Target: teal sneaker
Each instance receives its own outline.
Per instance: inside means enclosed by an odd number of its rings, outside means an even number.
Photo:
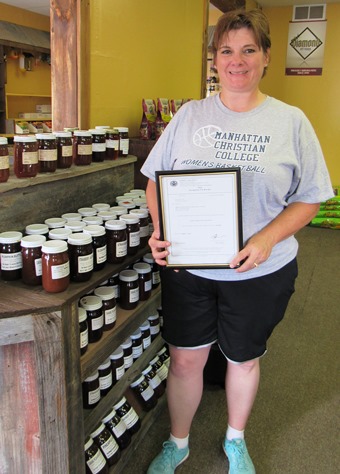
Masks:
[[[188,458],[189,454],[189,448],[179,449],[175,443],[171,441],[165,441],[163,444],[163,448],[160,454],[157,455],[150,465],[147,474],[174,474],[176,468]]]
[[[225,439],[223,443],[223,448],[225,453],[228,458],[229,464],[229,469],[228,474],[255,474],[255,468],[251,459],[248,452],[244,439],[237,439],[229,440]]]

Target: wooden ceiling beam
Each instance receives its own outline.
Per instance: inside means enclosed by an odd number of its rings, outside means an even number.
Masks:
[[[246,6],[246,0],[210,0],[210,3],[218,9],[222,11],[224,13],[234,10],[247,7]]]

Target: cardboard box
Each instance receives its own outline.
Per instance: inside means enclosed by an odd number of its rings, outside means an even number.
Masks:
[[[41,105],[36,105],[36,112],[39,114],[51,114],[51,105],[43,104]]]

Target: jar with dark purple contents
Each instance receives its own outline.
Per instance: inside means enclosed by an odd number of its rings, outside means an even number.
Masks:
[[[125,449],[131,442],[131,436],[123,420],[119,417],[114,409],[113,409],[101,420],[109,430],[116,440],[118,445],[121,450]]]
[[[104,331],[112,329],[116,323],[116,306],[115,293],[113,288],[106,286],[101,286],[94,289],[94,295],[98,297],[102,300],[102,305],[104,316]]]
[[[84,409],[91,409],[95,407],[99,403],[100,399],[99,371],[95,371],[95,372],[85,379],[82,384],[83,404]]]
[[[140,247],[140,231],[139,220],[138,216],[134,216],[133,214],[122,214],[119,219],[126,223],[127,237],[127,255],[135,255]]]
[[[92,129],[88,131],[91,133],[92,137],[92,161],[95,162],[103,162],[105,158],[106,150],[106,141],[105,130],[103,129]]]
[[[123,262],[127,255],[127,226],[125,222],[120,220],[107,220],[105,224],[107,239],[107,261],[114,264]]]
[[[22,268],[22,260],[21,245],[20,243],[23,236],[21,232],[13,231],[7,231],[0,234],[0,251],[1,273],[1,278],[6,281],[10,281],[17,280],[21,278]]]
[[[124,351],[122,347],[118,347],[110,356],[112,372],[113,384],[114,386],[123,376],[125,372],[125,370]]]
[[[126,425],[128,430],[131,435],[135,434],[141,427],[141,423],[140,419],[138,415],[134,409],[126,399],[124,396],[113,406],[119,417],[123,420]]]
[[[149,237],[149,227],[148,210],[146,209],[131,209],[130,214],[138,216],[139,220],[140,232],[140,248],[144,248],[148,243]]]
[[[157,402],[157,398],[153,389],[149,384],[143,374],[140,374],[134,379],[130,385],[130,387],[134,393],[137,399],[141,405],[144,411],[149,411],[156,406]]]
[[[110,467],[117,463],[120,457],[120,450],[118,445],[115,439],[110,432],[102,422],[97,429],[93,432],[92,432],[90,436],[94,440],[95,444],[99,447],[107,462]]]
[[[111,361],[112,360],[108,359],[98,367],[100,391],[101,397],[105,396],[110,390],[112,387],[113,383],[112,376],[112,372]]]
[[[109,467],[103,454],[99,447],[94,442],[92,438],[86,440],[84,447],[85,453],[85,458],[86,474],[109,474]]]
[[[93,252],[94,266],[93,270],[98,271],[104,268],[107,260],[107,241],[105,227],[100,225],[87,225],[83,230],[84,233],[91,235],[92,239]]]
[[[91,132],[79,130],[74,131],[74,164],[78,166],[90,165],[92,162],[92,137]]]
[[[70,280],[78,282],[84,282],[89,280],[92,276],[94,264],[93,254],[92,239],[91,235],[78,232],[80,233],[72,233],[68,239],[68,249],[70,261]]]
[[[139,291],[138,274],[135,270],[131,270],[123,270],[119,273],[120,287],[120,296],[119,303],[121,307],[126,310],[131,310],[136,308],[138,304],[139,300]]]
[[[138,273],[139,293],[139,300],[144,301],[149,299],[151,295],[152,285],[152,280],[151,267],[148,263],[144,262],[138,262],[133,265],[133,269]]]
[[[44,133],[40,134],[35,134],[38,142],[38,155],[39,173],[50,172],[55,172],[57,168],[57,153],[56,138],[54,134],[50,133]]]
[[[66,169],[71,167],[73,159],[73,143],[72,136],[71,132],[63,132],[55,132],[57,152],[57,168],[62,169]]]
[[[103,334],[104,318],[103,314],[102,301],[99,297],[90,295],[80,298],[80,306],[86,310],[88,323],[88,334],[90,343],[96,342],[100,340]]]

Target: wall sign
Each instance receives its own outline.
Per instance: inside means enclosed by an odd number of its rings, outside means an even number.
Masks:
[[[286,75],[322,75],[326,30],[327,20],[320,21],[290,22],[289,27],[287,51],[286,64]]]

